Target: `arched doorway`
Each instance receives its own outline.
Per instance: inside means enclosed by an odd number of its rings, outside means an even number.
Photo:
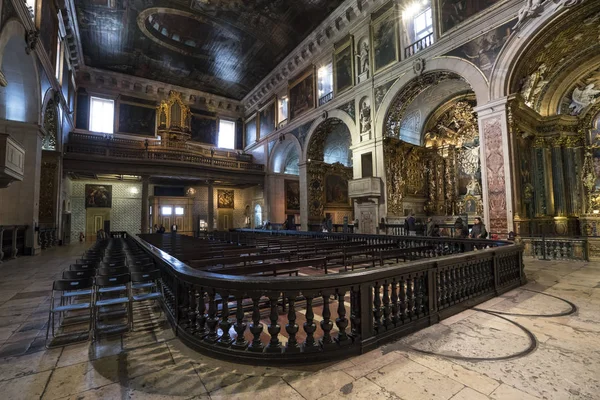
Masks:
[[[400,90],[390,105],[385,116],[384,135],[384,160],[386,175],[386,198],[388,223],[402,223],[405,217],[412,212],[423,217],[427,215],[434,216],[441,222],[450,223],[459,214],[471,219],[483,215],[483,204],[478,123],[475,111],[476,99],[470,85],[459,75],[446,71],[433,71],[413,80]]]
[[[311,135],[307,150],[307,163],[308,221],[310,230],[320,230],[323,220],[331,220],[330,225],[341,224],[353,220],[353,209],[348,193],[348,181],[352,179],[353,173],[352,152],[350,148],[352,144],[352,135],[347,125],[337,118],[329,118],[321,123]]]
[[[268,218],[272,223],[279,223],[288,222],[288,228],[294,229],[296,224],[300,222],[301,207],[300,196],[300,146],[296,138],[290,134],[280,139],[273,150],[268,178],[271,189],[269,198],[268,207],[270,210]]]
[[[256,204],[254,208],[254,228],[258,228],[262,227],[263,222],[262,219],[262,208],[260,204]]]

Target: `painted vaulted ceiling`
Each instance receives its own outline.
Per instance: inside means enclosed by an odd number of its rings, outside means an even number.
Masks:
[[[89,66],[123,73],[199,90],[240,100],[337,7],[344,0],[75,0],[76,10],[85,64]]]

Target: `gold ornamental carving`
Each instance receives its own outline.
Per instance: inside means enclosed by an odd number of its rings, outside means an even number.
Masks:
[[[168,98],[162,101],[157,108],[157,122],[158,130],[165,138],[169,142],[186,141],[191,138],[191,112],[189,107],[183,102],[181,93],[175,91],[171,91]]]

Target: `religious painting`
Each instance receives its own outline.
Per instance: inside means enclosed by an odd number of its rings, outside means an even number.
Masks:
[[[218,203],[218,208],[223,209],[234,209],[234,190],[218,190],[218,200],[217,205]]]
[[[211,145],[212,146],[217,146],[217,118],[215,117],[193,114],[192,113],[191,124],[191,140],[197,142]]]
[[[286,180],[284,181],[285,189],[285,203],[286,211],[300,211],[300,194],[299,181]]]
[[[118,125],[118,132],[121,133],[131,134],[147,136],[155,136],[156,112],[156,107],[146,107],[122,102],[119,104]]]
[[[600,190],[600,112],[595,118],[592,126],[591,133],[591,142],[593,150],[593,166],[596,178],[595,183],[595,191]]]
[[[325,177],[325,184],[326,204],[334,204],[348,206],[349,202],[348,187],[348,183],[346,179],[340,175],[336,175],[332,174]]]
[[[334,86],[334,92],[336,95],[346,91],[354,86],[354,45],[353,36],[349,35],[335,45],[333,66]]]
[[[245,125],[245,146],[249,146],[253,144],[257,141],[257,117],[255,113],[253,116],[246,120]]]
[[[373,66],[374,74],[398,61],[399,60],[398,37],[398,33],[396,13],[393,3],[390,3],[385,9],[373,14],[373,19],[371,23],[371,45],[373,57]]]
[[[85,208],[112,208],[112,185],[85,184]]]
[[[442,0],[439,14],[441,23],[441,31],[444,33],[483,10],[499,2],[501,0]]]
[[[516,18],[495,29],[489,31],[485,33],[465,44],[444,55],[462,58],[476,65],[483,73],[489,79],[495,62],[502,48],[509,38],[512,32],[512,29],[516,23]]]
[[[315,84],[315,70],[314,66],[311,66],[302,74],[293,81],[289,82],[288,90],[289,108],[289,116],[291,120],[316,107]]]
[[[259,115],[259,134],[260,138],[266,137],[275,130],[276,116],[276,98],[273,98],[269,103],[260,110]]]

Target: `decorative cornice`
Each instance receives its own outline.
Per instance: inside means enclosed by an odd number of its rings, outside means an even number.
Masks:
[[[226,112],[232,115],[242,117],[244,110],[243,105],[238,101],[224,97],[215,95],[205,92],[156,81],[110,71],[93,68],[82,65],[79,69],[77,78],[80,84],[85,87],[101,88],[111,92],[136,94],[146,97],[150,97],[160,99],[167,97],[172,90],[181,93],[184,101],[188,104],[196,104],[212,111],[219,111]]]

